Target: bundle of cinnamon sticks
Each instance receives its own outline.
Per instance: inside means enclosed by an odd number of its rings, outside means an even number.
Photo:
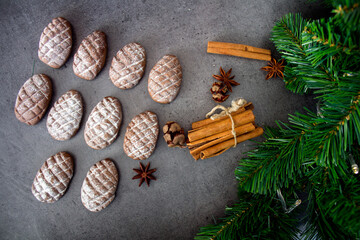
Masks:
[[[192,129],[188,133],[188,142],[187,144],[190,150],[190,154],[194,157],[195,160],[208,158],[219,155],[235,145],[235,138],[232,132],[232,121],[228,115],[213,120],[208,118],[208,119],[203,120],[192,123]],[[234,124],[234,128],[236,135],[237,144],[238,143],[257,137],[263,134],[263,130],[261,127],[257,127],[254,122],[255,118],[252,110],[254,108],[251,102],[241,107],[236,111],[231,114]]]

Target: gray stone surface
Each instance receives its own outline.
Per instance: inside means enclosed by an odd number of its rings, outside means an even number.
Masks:
[[[211,99],[209,89],[213,81],[211,75],[218,73],[218,67],[232,68],[237,80],[242,85],[235,87],[226,105],[239,96],[254,102],[256,121],[259,125],[273,125],[276,119],[286,121],[288,112],[301,111],[303,105],[313,108],[311,97],[297,96],[285,89],[284,84],[280,79],[265,81],[265,72],[259,70],[266,62],[233,57],[206,54],[207,41],[223,41],[240,43],[275,50],[269,38],[271,29],[275,21],[288,12],[303,12],[305,16],[313,16],[319,13],[319,7],[306,1],[270,0],[214,1],[140,1],[136,0],[122,1],[1,1],[0,3],[0,77],[1,81],[0,96],[1,119],[0,124],[0,239],[192,239],[200,227],[210,223],[216,218],[223,216],[225,206],[234,203],[237,198],[237,184],[233,172],[244,152],[251,149],[252,142],[242,143],[218,157],[202,161],[194,162],[188,151],[183,149],[169,149],[160,135],[155,153],[143,163],[151,162],[151,166],[159,170],[154,174],[158,179],[147,186],[138,187],[138,182],[131,180],[135,173],[131,170],[138,167],[138,162],[127,157],[122,147],[126,126],[134,116],[143,111],[150,110],[158,114],[161,127],[169,120],[178,121],[187,131],[193,121],[203,119],[205,114],[216,105]],[[34,73],[44,73],[52,78],[54,89],[53,104],[62,94],[71,89],[79,90],[84,98],[86,109],[81,127],[77,135],[69,141],[61,142],[52,139],[46,129],[46,115],[36,126],[27,126],[16,119],[13,110],[17,93],[21,86],[32,74],[34,65]],[[46,204],[37,201],[31,193],[31,185],[37,171],[48,157],[60,151],[67,151],[75,157],[75,170],[73,179],[64,197],[54,204]],[[104,150],[93,150],[86,145],[83,136],[85,122],[92,108],[104,97],[109,95],[117,97],[122,103],[124,117],[119,136],[113,144]],[[120,180],[115,199],[107,208],[98,213],[91,213],[83,207],[80,198],[80,188],[88,170],[96,162],[105,158],[112,158],[119,169]],[[73,28],[74,46],[71,56],[66,65],[59,69],[52,69],[40,61],[37,56],[38,42],[42,31],[52,18],[62,16],[71,22]],[[177,99],[169,105],[161,105],[152,100],[147,91],[147,80],[151,67],[165,54],[173,54],[178,57],[183,68],[183,84]],[[147,64],[145,74],[139,85],[130,90],[119,90],[111,83],[108,74],[112,57],[126,44],[133,41],[141,43],[147,51]],[[82,39],[96,29],[104,31],[108,38],[108,55],[104,68],[94,81],[85,81],[75,76],[72,69],[73,56]]]

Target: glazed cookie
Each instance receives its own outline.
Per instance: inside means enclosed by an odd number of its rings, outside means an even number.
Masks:
[[[146,111],[134,117],[131,121],[127,127],[126,131],[123,145],[124,151],[127,155],[135,160],[144,160],[150,157],[155,149],[159,132],[159,126],[157,116],[154,112]]]
[[[83,104],[81,95],[78,91],[74,90],[70,90],[64,94],[59,98],[51,109],[48,115],[47,122],[47,128],[49,133],[54,139],[62,141],[69,139],[76,134],[79,128],[83,113]]]
[[[40,60],[49,66],[53,68],[60,68],[67,60],[71,52],[72,44],[72,35],[71,26],[69,22],[65,19],[61,17],[53,19],[42,32],[39,43],[38,56]]]
[[[75,75],[86,80],[92,80],[96,77],[103,67],[105,63],[107,50],[107,46],[106,37],[105,33],[99,31],[95,31],[86,37],[81,43],[78,50],[74,56],[73,69]]]
[[[152,69],[149,75],[148,84],[148,90],[150,95],[153,100],[159,103],[170,103],[175,99],[179,92],[182,80],[182,69],[179,61],[177,57],[173,55],[166,55],[161,59],[160,59]]]
[[[74,166],[72,157],[68,153],[64,152],[60,152],[55,155],[48,158],[42,166],[37,173],[32,186],[32,193],[39,201],[48,203],[52,203],[60,199],[64,194],[73,176],[73,166]]]
[[[115,193],[117,188],[118,182],[118,172],[112,160],[106,159],[98,162],[91,167],[87,174],[82,186],[81,191],[81,199],[84,206],[89,210],[93,212],[98,212],[106,207],[112,202],[115,197]]]
[[[128,89],[132,88],[138,84],[140,80],[143,76],[145,69],[146,59],[146,55],[145,50],[140,44],[134,43],[129,43],[117,52],[116,56],[114,56],[110,69],[109,74],[111,80],[115,86],[121,89]]]
[[[14,112],[18,120],[25,123],[29,125],[34,125],[40,121],[44,114],[50,102],[52,95],[52,84],[48,76],[44,74],[39,74],[33,76],[24,83],[19,92],[16,100]]]
[[[90,114],[85,126],[84,137],[87,144],[92,148],[97,150],[102,149],[106,147],[112,143],[116,138],[119,130],[122,119],[121,105],[118,99],[114,97],[109,96],[106,97],[96,105]]]

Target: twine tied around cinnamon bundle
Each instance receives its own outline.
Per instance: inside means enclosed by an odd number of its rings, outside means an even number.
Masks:
[[[239,108],[243,107],[247,102],[245,99],[239,98],[237,99],[232,101],[230,107],[225,107],[221,105],[218,105],[213,108],[210,112],[206,114],[206,118],[210,118],[210,119],[214,120],[227,115],[230,119],[232,124],[232,131],[231,131],[234,137],[234,149],[237,145],[237,138],[235,130],[235,125],[231,113],[236,111],[240,109]],[[214,114],[217,109],[219,109],[224,110],[218,114]]]

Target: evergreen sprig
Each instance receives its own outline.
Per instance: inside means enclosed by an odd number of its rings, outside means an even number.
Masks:
[[[232,207],[226,209],[226,216],[221,222],[201,228],[195,239],[296,239],[298,230],[294,225],[296,222],[293,215],[285,213],[284,205],[277,197],[276,192],[281,189],[286,195],[285,199],[289,207],[295,200],[288,197],[293,195],[296,189],[306,189],[309,197],[305,200],[308,204],[306,229],[301,236],[307,239],[352,239],[360,237],[360,178],[354,175],[351,169],[350,155],[354,156],[356,163],[360,165],[360,47],[360,5],[358,0],[334,0],[328,1],[334,8],[332,18],[316,20],[305,20],[298,14],[287,14],[274,26],[271,39],[287,63],[284,73],[284,81],[288,90],[301,94],[312,91],[318,100],[317,113],[305,108],[305,113],[289,115],[289,123],[277,122],[277,128],[267,128],[264,135],[265,141],[257,144],[255,149],[247,153],[247,157],[240,160],[234,174],[239,182],[239,202]],[[274,219],[270,224],[266,224],[266,218]]]
[[[285,213],[279,200],[272,196],[265,197],[258,194],[251,194],[241,191],[239,194],[239,202],[232,207],[226,208],[227,217],[221,219],[221,222],[217,224],[207,226],[200,229],[201,232],[194,238],[198,240],[207,239],[219,239],[223,240],[234,239],[277,239],[296,238],[298,231],[296,227],[297,221],[293,216]]]

